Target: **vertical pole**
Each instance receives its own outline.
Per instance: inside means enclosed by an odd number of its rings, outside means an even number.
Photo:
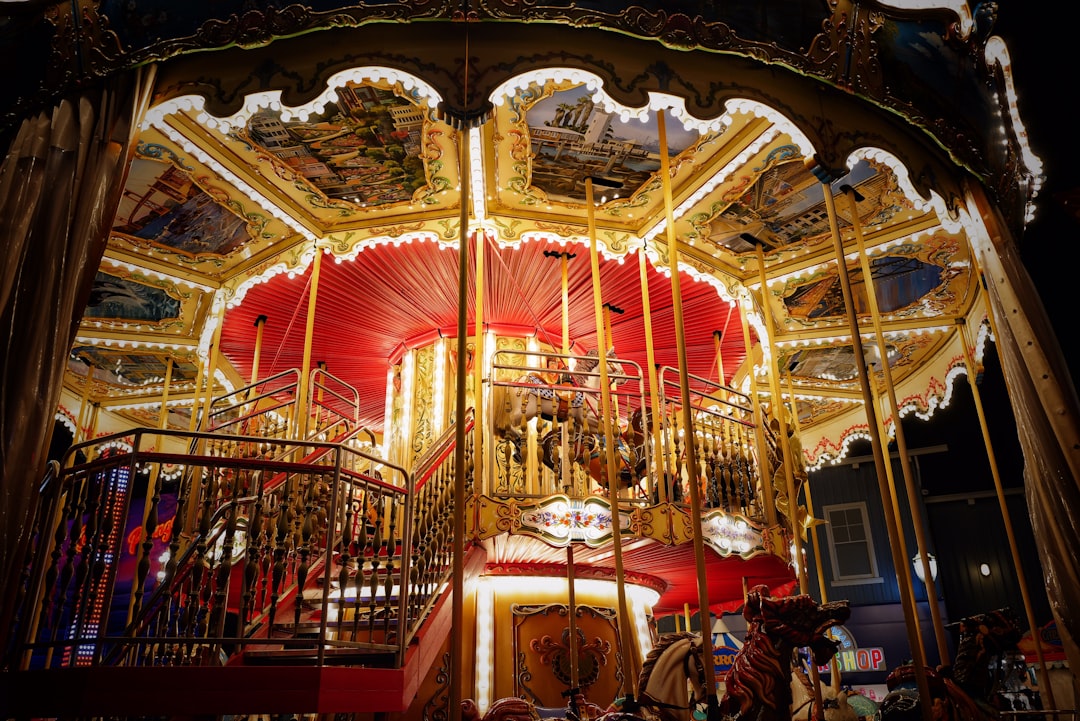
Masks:
[[[192,397],[192,408],[189,423],[189,432],[193,434],[198,426],[198,421],[200,402],[205,364],[203,359],[199,356],[197,364],[197,369],[194,380],[194,387]]]
[[[666,127],[666,110],[658,110],[657,115],[661,166],[660,171],[663,187],[667,232],[667,239],[676,335],[681,405],[685,438],[686,467],[688,472],[691,520],[696,568],[699,612],[703,619],[708,617],[710,610],[701,519],[701,494],[694,436],[693,412],[691,407],[679,264],[678,241],[675,228]],[[701,650],[705,672],[709,721],[719,718],[717,687],[710,629],[706,629],[703,622],[701,637]]]
[[[716,362],[719,384],[722,387],[726,386],[726,381],[723,364],[721,344],[723,335],[722,331],[718,330],[713,332],[715,351],[715,362]]]
[[[559,254],[560,260],[561,284],[561,352],[565,355],[570,355],[569,314],[569,306],[568,263],[572,255],[564,251]],[[569,419],[561,423],[560,448],[562,459],[560,463],[561,481],[564,493],[569,493],[571,489],[571,470],[569,444]],[[572,644],[571,649],[572,653],[571,657],[572,669],[576,674],[577,658],[575,648]],[[576,645],[576,640],[572,633],[571,643]],[[572,550],[570,553],[572,563]]]
[[[1037,660],[1044,680],[1049,678],[1046,662],[1036,623],[1030,596],[1016,539],[990,434],[976,379],[975,367],[964,319],[957,319],[958,333],[963,348],[968,380],[972,393],[1000,508],[1021,593],[1026,617],[1036,649]],[[1046,683],[1045,688],[1050,709],[1058,709],[1051,685]],[[1041,691],[1044,684],[1040,684]]]
[[[471,176],[467,131],[463,129],[458,131],[458,144],[461,155],[459,237],[459,256],[457,344],[458,361],[456,369],[455,442],[454,471],[452,561],[452,606],[450,650],[450,672],[448,719],[458,719],[461,712],[465,658],[463,626],[464,608],[464,577],[466,482],[466,437],[465,428],[466,398],[467,310],[469,213],[468,208],[468,180]],[[466,63],[468,56],[468,45],[466,41]]]
[[[316,246],[314,258],[312,262],[312,273],[309,289],[309,293],[303,352],[296,403],[295,415],[296,419],[296,432],[295,439],[304,440],[308,437],[308,424],[310,419],[308,391],[309,374],[311,365],[312,345],[314,330],[317,297],[320,273],[322,250]]]
[[[811,170],[821,182],[834,248],[834,253],[851,336],[855,363],[864,401],[879,487],[879,494],[883,503],[894,568],[899,587],[909,645],[913,658],[913,667],[920,698],[929,699],[930,695],[924,657],[921,653],[921,641],[917,610],[911,602],[911,583],[907,560],[900,552],[899,533],[885,471],[886,461],[878,427],[877,414],[871,390],[855,306],[836,214],[835,204],[830,184],[831,178],[819,165]],[[921,703],[922,721],[932,721],[931,704]]]
[[[652,437],[653,449],[651,456],[654,469],[646,469],[652,474],[654,487],[659,487],[658,502],[668,503],[668,485],[663,472],[660,427],[661,411],[659,401],[657,372],[651,318],[651,308],[648,284],[648,274],[646,254],[644,245],[638,252],[639,260],[639,277],[641,289],[642,309],[646,346],[646,358],[649,388],[649,402],[651,409],[651,418],[646,408],[642,408],[644,432]]]
[[[821,559],[820,541],[817,526],[813,525],[810,529],[811,541],[814,554],[816,571],[819,583],[820,601],[825,604],[828,600],[827,585],[824,578],[823,565]],[[791,406],[793,410],[792,420],[796,435],[801,435],[801,428],[798,413],[794,411],[796,407],[795,393],[790,371],[785,371]],[[814,518],[814,510],[812,500],[809,478],[804,484],[803,488],[805,492],[807,513]]]
[[[947,665],[951,663],[935,585],[929,566],[929,546],[921,511],[922,505],[913,474],[905,436],[900,417],[900,411],[891,371],[872,274],[857,207],[858,194],[852,186],[844,185],[840,188],[848,202],[851,222],[857,246],[870,315],[874,329],[885,386],[894,422],[895,437],[918,550],[922,562],[925,588],[937,644],[940,662]]]
[[[474,468],[483,468],[484,438],[484,402],[483,379],[485,352],[485,340],[483,320],[485,281],[484,258],[486,243],[486,233],[481,227],[475,231],[475,296],[473,381],[474,393],[473,403],[474,409],[473,462]],[[465,359],[459,355],[459,364]]]
[[[88,358],[84,358],[87,368],[87,373],[75,429],[73,436],[73,445],[89,440],[90,404],[89,400],[92,388],[94,369],[93,362]]]
[[[764,420],[761,407],[754,356],[747,315],[744,309],[740,306],[740,316],[747,363],[747,373],[750,381],[757,461],[762,507],[768,528],[775,528],[778,523],[775,507],[774,494],[771,477],[763,471],[768,458],[763,434]]]
[[[760,286],[760,303],[770,347],[770,361],[768,369],[772,412],[778,426],[777,450],[781,457],[786,493],[788,500],[788,522],[795,558],[798,579],[801,593],[808,594],[808,580],[802,552],[802,534],[799,526],[797,509],[798,505],[794,479],[794,469],[784,402],[779,382],[778,353],[774,323],[768,300],[768,285],[765,267],[765,260],[762,246],[758,242],[755,246],[757,258]],[[794,402],[790,414],[795,415]]]
[[[622,550],[621,519],[618,497],[618,473],[616,464],[612,425],[610,382],[608,375],[607,350],[604,329],[596,232],[593,182],[591,177],[585,180],[587,214],[594,307],[594,315],[597,337],[598,366],[600,373],[601,409],[601,431],[606,437],[605,447],[609,497],[611,505],[614,561],[616,577],[618,625],[620,642],[629,647],[635,637],[630,631],[628,618]],[[635,678],[631,675],[630,653],[624,651],[621,655],[621,671],[627,692],[626,697],[632,701],[636,698]]]
[[[778,352],[774,322],[768,299],[768,285],[763,248],[760,243],[755,243],[760,285],[760,303],[770,347],[770,360],[768,371],[770,383],[773,415],[778,424],[777,451],[781,456],[788,506],[787,513],[791,536],[792,550],[801,594],[809,594],[809,582],[803,550],[802,535],[798,517],[798,501],[794,478],[794,461],[789,436],[785,407],[779,380]],[[824,710],[821,693],[820,680],[817,665],[811,662],[810,671],[814,701],[815,718],[821,718]],[[797,410],[792,395],[791,415],[795,417]]]
[[[261,352],[265,325],[268,319],[266,315],[259,315],[254,322],[256,329],[256,336],[249,384],[253,385],[258,381],[260,368]],[[254,388],[249,392],[249,396],[254,393]]]

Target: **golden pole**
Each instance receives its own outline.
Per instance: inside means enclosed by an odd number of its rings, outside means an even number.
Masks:
[[[205,361],[200,357],[198,357],[197,364],[197,370],[194,380],[194,386],[192,398],[192,408],[189,423],[189,432],[194,433],[198,425],[198,411],[200,404],[203,380],[203,375],[205,368]]]
[[[307,437],[309,418],[308,377],[311,364],[312,344],[313,339],[318,288],[321,264],[322,250],[316,246],[312,266],[312,273],[310,282],[306,323],[301,368],[296,403],[296,438],[304,441]]]
[[[568,649],[571,674],[569,696],[571,708],[576,708],[576,696],[579,690],[579,667],[576,613],[576,594],[575,585],[576,571],[574,557],[573,540],[566,547],[568,596]],[[562,352],[565,356],[570,354],[569,311],[568,261],[573,255],[564,251],[557,254],[560,259],[561,285],[561,330]],[[564,457],[560,467],[564,492],[568,491],[570,484],[570,464],[566,459],[568,455],[568,420],[561,424],[561,446]],[[582,713],[584,709],[577,709],[578,714]]]
[[[473,455],[473,468],[483,468],[483,454],[484,450],[483,437],[484,431],[483,402],[483,379],[485,352],[485,338],[483,328],[483,314],[485,283],[484,257],[486,244],[486,234],[482,228],[475,232],[475,284],[474,349],[473,384],[474,388],[473,401],[474,410]],[[464,357],[459,356],[459,363],[464,363]]]
[[[851,335],[855,363],[864,401],[879,487],[879,492],[884,508],[893,564],[899,587],[909,645],[913,658],[913,667],[920,698],[931,699],[930,695],[924,657],[921,653],[921,641],[917,610],[911,602],[911,582],[907,568],[907,559],[900,554],[899,533],[885,471],[886,461],[878,427],[877,414],[871,391],[855,306],[848,273],[842,239],[839,230],[834,200],[827,172],[819,166],[810,169],[821,182],[833,242],[838,274]],[[921,703],[922,721],[932,721],[931,704]]]
[[[776,345],[776,335],[773,318],[768,302],[768,287],[763,249],[760,243],[755,243],[760,285],[760,304],[770,347],[770,366],[768,370],[770,389],[772,412],[778,426],[777,450],[781,456],[786,492],[788,499],[788,524],[792,535],[791,542],[794,547],[795,561],[801,594],[807,594],[809,585],[805,565],[802,555],[802,545],[797,512],[797,500],[794,482],[794,469],[784,404],[779,382],[778,349]],[[795,414],[794,402],[791,413]]]
[[[604,323],[606,339],[606,346],[609,350],[613,348],[613,342],[611,322],[611,313],[623,314],[624,310],[610,303],[603,304],[604,318]],[[613,415],[616,433],[620,433],[621,429],[619,420],[620,416],[620,406],[617,394],[612,400],[613,406]]]
[[[88,440],[90,434],[89,430],[90,416],[89,399],[92,387],[94,367],[92,361],[88,358],[84,358],[87,368],[87,373],[80,405],[79,413],[76,422],[76,428],[73,437],[73,445]]]
[[[791,535],[792,550],[801,594],[809,594],[809,584],[798,517],[798,501],[794,479],[794,461],[789,436],[786,413],[779,380],[779,351],[776,344],[776,334],[773,317],[768,302],[768,286],[763,248],[760,243],[755,243],[760,285],[760,303],[770,347],[770,361],[768,371],[770,384],[773,415],[778,424],[777,451],[781,456],[788,506],[787,514]],[[815,709],[823,709],[819,672],[816,664],[810,663],[810,670]],[[791,415],[795,417],[797,410],[792,395]]]
[[[220,340],[226,304],[222,301],[218,314],[217,321],[209,351],[209,359],[207,364],[206,385],[203,401],[203,413],[201,426],[207,431],[210,420],[209,414],[212,405],[215,377],[220,355]],[[193,509],[198,504],[193,504]]]
[[[458,131],[458,145],[461,155],[460,207],[459,224],[459,269],[456,386],[452,561],[452,611],[450,649],[449,718],[459,719],[463,689],[464,668],[466,663],[463,631],[464,603],[465,510],[466,502],[466,434],[465,430],[466,398],[467,310],[469,213],[468,208],[468,180],[471,176],[467,129]],[[466,64],[468,56],[468,41],[466,36]]]
[[[711,720],[718,717],[717,683],[710,630],[706,627],[710,612],[702,527],[699,473],[694,437],[694,425],[691,405],[679,267],[678,241],[675,228],[666,127],[666,110],[659,110],[657,114],[661,165],[660,172],[663,186],[667,233],[667,239],[676,336],[680,391],[685,441],[686,467],[688,471],[691,519],[696,567],[699,612],[702,617],[701,650],[706,679],[708,715]]]
[[[724,375],[721,344],[723,333],[718,330],[713,332],[715,351],[715,360],[717,367],[719,382],[720,387],[726,387],[725,373]]]
[[[971,352],[965,321],[957,318],[958,334],[963,348],[968,380],[972,393],[997,496],[1022,597],[1027,621],[1035,644],[1037,658],[1044,680],[1049,678],[1044,654],[1037,627],[1020,554],[1004,492],[1003,484],[1000,475],[978,386],[976,382],[975,364]],[[1049,683],[1045,684],[1050,709],[1057,709],[1057,704]]]
[[[894,385],[888,355],[869,259],[867,253],[857,206],[860,196],[852,186],[844,184],[839,188],[848,201],[851,222],[858,250],[871,320],[874,328],[884,382],[894,421],[895,437],[919,555],[921,559],[927,600],[932,620],[941,664],[949,665],[950,657],[940,610],[935,582],[930,571],[929,558],[929,545],[921,511],[922,505],[916,485],[900,416],[900,410]]]
[[[652,462],[655,470],[647,469],[649,473],[654,473],[653,482],[659,489],[658,499],[660,503],[668,503],[668,487],[663,473],[660,429],[661,410],[659,406],[658,381],[651,318],[651,308],[648,284],[647,263],[644,245],[638,252],[639,260],[639,274],[642,302],[642,309],[646,347],[646,357],[649,388],[649,402],[652,410],[651,419],[645,408],[642,409],[643,419],[643,428],[646,434],[651,435],[653,445]]]
[[[257,329],[249,384],[253,385],[259,380],[259,374],[261,355],[261,348],[263,340],[264,328],[268,319],[266,315],[259,315],[255,320],[254,325]],[[254,389],[249,391],[249,395],[253,393]]]
[[[761,499],[767,527],[773,529],[777,527],[778,521],[775,506],[775,496],[770,475],[765,473],[763,469],[767,462],[768,455],[763,434],[764,421],[759,394],[756,369],[747,315],[740,303],[740,316],[747,362],[747,372],[750,382],[758,471],[761,488]]]
[[[817,526],[813,525],[810,529],[811,540],[814,553],[816,571],[819,582],[819,590],[821,602],[825,604],[828,600],[827,587],[824,577],[823,565],[821,559],[820,541]],[[793,383],[789,369],[785,373],[792,410],[792,421],[796,435],[801,435],[801,425],[798,414],[795,410],[797,408]],[[807,512],[812,519],[814,516],[814,510],[812,501],[809,477],[803,486],[805,492]]]
[[[614,435],[612,431],[611,397],[601,295],[598,252],[597,248],[593,181],[590,176],[585,182],[586,200],[595,321],[597,336],[598,366],[600,373],[601,409],[601,429],[606,438],[605,446],[609,496],[612,518],[613,549],[617,591],[619,636],[628,648],[633,638],[628,621],[622,549],[620,508],[618,498],[618,473],[616,465]],[[627,688],[627,698],[632,708],[636,696],[636,678],[631,675],[630,652],[624,652],[621,656],[621,672]]]

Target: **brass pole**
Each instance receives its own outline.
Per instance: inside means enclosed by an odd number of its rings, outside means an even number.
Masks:
[[[259,374],[261,355],[261,349],[263,338],[265,325],[268,319],[266,315],[259,315],[254,322],[256,329],[256,336],[249,384],[253,385],[259,380]],[[248,394],[254,393],[254,388]]]
[[[467,310],[469,213],[468,208],[468,179],[470,175],[470,157],[467,140],[467,129],[458,131],[458,144],[461,155],[460,207],[459,226],[459,270],[457,341],[458,362],[456,369],[455,438],[454,471],[452,562],[452,606],[450,650],[449,719],[459,719],[463,690],[464,667],[466,662],[463,629],[464,605],[465,508],[466,504],[466,434],[465,430],[466,398]],[[466,59],[468,56],[468,43],[466,39]]]
[[[208,428],[210,421],[210,410],[212,406],[215,377],[220,356],[220,341],[225,311],[225,303],[223,302],[220,307],[209,351],[209,358],[207,364],[206,383],[202,420],[201,426],[204,431],[211,430]],[[193,510],[198,504],[192,504]],[[190,524],[184,527],[191,528]]]
[[[579,668],[576,611],[577,606],[576,601],[575,581],[576,571],[574,557],[573,540],[566,546],[567,568],[568,600],[568,629],[569,633],[568,648],[570,663],[570,695],[571,704],[574,704],[574,696],[579,692]]]
[[[971,352],[965,321],[963,318],[957,320],[959,338],[963,347],[966,370],[989,463],[1013,561],[1015,568],[1025,610],[1026,618],[1035,644],[1037,659],[1044,680],[1049,678],[1046,662],[1036,623],[1032,604],[1018,547],[990,434],[975,375],[975,364]],[[1050,709],[1058,709],[1051,686],[1047,682],[1046,689]]]
[[[200,405],[200,400],[202,392],[203,376],[205,368],[205,361],[200,357],[198,357],[197,364],[197,369],[194,380],[194,386],[192,398],[192,408],[189,423],[189,432],[193,434],[198,426],[198,412]]]
[[[723,334],[722,331],[717,330],[713,332],[715,351],[715,360],[717,367],[719,384],[722,388],[726,386],[726,381],[723,366],[721,343]]]
[[[810,529],[811,540],[814,553],[816,571],[819,583],[820,602],[824,603],[828,602],[827,585],[824,578],[823,565],[821,559],[821,552],[819,535],[817,526],[813,525]],[[785,373],[792,410],[792,420],[796,435],[801,436],[801,423],[798,416],[795,393],[789,368]],[[814,514],[809,477],[802,488],[805,492],[807,513],[814,519]]]
[[[794,481],[794,468],[791,450],[788,441],[789,435],[784,403],[779,381],[778,349],[776,345],[776,333],[773,319],[768,300],[768,285],[765,267],[764,251],[760,243],[755,243],[760,285],[760,302],[771,352],[768,373],[769,378],[772,412],[778,426],[777,450],[781,457],[786,493],[788,500],[788,523],[791,534],[791,542],[794,547],[796,569],[801,593],[807,594],[809,585],[804,561],[802,557],[802,546],[797,509],[797,500]],[[791,413],[795,414],[794,402]]]
[[[611,313],[622,314],[624,311],[608,302],[603,305],[604,317],[604,323],[607,348],[612,350],[613,346],[613,341],[611,321]],[[612,398],[613,408],[613,416],[616,433],[620,432],[621,428],[619,421],[620,415],[620,405],[618,396],[616,395]]]
[[[641,289],[642,309],[646,347],[646,358],[649,388],[649,401],[652,411],[651,418],[643,407],[643,431],[652,438],[653,450],[651,457],[654,468],[646,470],[654,474],[652,483],[659,488],[658,499],[660,503],[668,503],[668,485],[664,476],[661,455],[662,451],[661,446],[660,428],[661,410],[659,406],[658,381],[651,318],[650,295],[648,285],[647,262],[644,245],[638,252],[639,260],[639,276]]]
[[[607,350],[604,329],[596,232],[593,182],[590,176],[585,182],[588,229],[590,245],[590,260],[593,290],[594,314],[597,336],[598,367],[600,372],[601,410],[601,431],[606,436],[605,448],[608,486],[612,517],[613,550],[617,591],[619,636],[628,649],[633,638],[627,616],[627,607],[622,549],[621,518],[618,497],[618,477],[612,428],[610,381],[608,375]],[[630,653],[624,652],[621,656],[621,671],[631,705],[636,697],[636,678],[631,674]]]
[[[778,524],[775,506],[775,497],[771,477],[763,471],[768,457],[763,433],[764,423],[759,394],[756,369],[747,315],[740,303],[740,316],[746,356],[747,372],[750,382],[755,439],[761,499],[767,527],[774,530]]]
[[[935,582],[930,572],[928,539],[921,512],[922,504],[916,485],[900,416],[900,409],[889,362],[887,348],[869,260],[857,207],[858,193],[851,185],[844,185],[839,188],[849,203],[850,220],[853,229],[865,285],[868,306],[875,333],[884,384],[891,409],[898,453],[919,554],[923,568],[925,588],[937,644],[940,662],[946,665],[951,662],[939,605]]]
[[[657,114],[661,165],[660,172],[663,186],[672,295],[673,299],[681,402],[685,439],[686,467],[688,471],[691,519],[698,591],[699,611],[703,619],[707,619],[710,612],[701,516],[699,472],[694,441],[694,425],[691,405],[679,267],[678,241],[675,229],[666,128],[666,110],[659,110]],[[702,620],[701,649],[706,681],[709,720],[719,716],[716,678],[711,635]]]
[[[311,363],[312,345],[314,330],[317,297],[321,264],[322,250],[316,246],[312,266],[312,273],[310,281],[307,314],[301,368],[296,403],[296,439],[301,440],[307,439],[310,411],[307,404],[311,401],[308,397],[308,379]]]
[[[474,388],[473,401],[474,422],[473,443],[473,468],[483,468],[483,454],[485,449],[483,441],[484,429],[483,379],[486,339],[483,331],[485,279],[484,258],[486,243],[486,234],[481,227],[475,234],[475,295],[473,384]],[[464,357],[459,356],[459,363],[464,363]]]
[[[88,358],[84,358],[87,368],[87,373],[75,429],[73,436],[73,445],[80,443],[89,439],[90,408],[89,399],[92,387],[94,368],[92,361]]]
[[[878,427],[877,414],[871,391],[857,316],[846,263],[842,239],[839,230],[834,200],[828,174],[816,166],[812,170],[821,182],[833,242],[838,274],[851,335],[855,364],[864,401],[879,487],[879,492],[884,508],[893,564],[899,587],[909,645],[913,658],[913,669],[921,699],[930,699],[924,656],[920,653],[921,641],[917,610],[910,601],[912,584],[907,571],[907,559],[900,555],[899,532],[889,491],[885,468],[886,461]],[[923,721],[933,721],[930,703],[920,703]]]
[[[792,552],[801,594],[809,594],[809,583],[803,551],[802,537],[798,516],[798,501],[794,479],[794,460],[789,438],[788,426],[779,379],[779,351],[776,344],[776,333],[768,299],[768,285],[763,248],[760,243],[755,243],[760,285],[760,303],[770,347],[770,361],[768,371],[770,383],[773,415],[777,423],[777,451],[781,457],[786,493],[788,500],[788,521],[791,533]],[[819,672],[816,664],[810,663],[810,673],[815,709],[823,712],[824,707],[821,693]],[[792,395],[791,416],[798,412]]]
[[[566,547],[568,595],[568,648],[571,675],[570,684],[570,700],[572,707],[575,703],[574,698],[579,689],[579,667],[576,613],[576,594],[575,585],[576,571],[574,557],[573,540]],[[558,254],[560,259],[561,287],[561,312],[562,352],[565,356],[570,354],[569,317],[568,261],[572,255],[564,251]],[[560,466],[564,493],[570,489],[570,464],[568,460],[568,420],[561,424],[561,448],[564,456]]]

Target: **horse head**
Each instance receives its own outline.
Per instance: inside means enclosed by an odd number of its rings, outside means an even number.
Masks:
[[[777,598],[770,597],[766,586],[758,585],[748,593],[743,613],[748,625],[744,645],[735,659],[727,678],[727,690],[720,704],[722,712],[740,719],[756,718],[760,721],[776,721],[789,719],[789,708],[792,701],[790,682],[792,653],[795,648],[809,647],[814,663],[821,665],[827,664],[838,648],[838,644],[824,634],[831,626],[845,622],[851,613],[847,600],[818,604],[808,595]]]
[[[706,679],[705,668],[701,661],[701,641],[698,634],[690,632],[677,632],[663,635],[644,660],[638,682],[639,696],[638,704],[652,711],[662,721],[690,721],[696,705],[704,701],[706,694]],[[688,681],[693,690],[692,694],[687,694]]]
[[[1010,652],[1016,651],[1021,637],[1018,617],[1009,607],[965,617],[952,626],[957,633],[957,651],[951,671],[952,677],[961,688],[975,699],[988,700],[994,690],[994,675],[991,669],[993,663]]]

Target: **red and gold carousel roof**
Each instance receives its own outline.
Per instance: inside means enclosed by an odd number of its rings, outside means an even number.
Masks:
[[[201,96],[176,96],[149,109],[108,246],[73,353],[69,387],[83,394],[88,360],[94,367],[93,398],[136,421],[160,398],[167,356],[174,358],[173,399],[180,405],[222,314],[223,386],[239,387],[250,378],[259,316],[265,316],[260,376],[301,365],[313,255],[324,252],[316,298],[312,359],[359,390],[364,424],[381,428],[388,365],[400,349],[456,332],[461,203],[466,201],[470,233],[480,233],[484,250],[483,323],[557,345],[561,338],[560,252],[568,254],[570,336],[581,349],[596,347],[584,188],[587,177],[598,178],[595,218],[603,301],[612,306],[612,340],[617,355],[647,365],[640,268],[645,265],[657,364],[677,365],[668,244],[678,238],[689,372],[707,378],[747,384],[742,313],[747,313],[753,342],[767,337],[762,311],[769,313],[777,335],[769,347],[785,377],[785,390],[798,396],[804,443],[814,462],[837,457],[861,429],[860,396],[822,186],[807,168],[815,149],[796,123],[760,100],[731,100],[719,117],[695,118],[677,96],[652,93],[647,105],[629,108],[609,96],[599,76],[554,67],[521,75],[497,89],[490,121],[462,135],[439,119],[440,94],[420,77],[382,67],[359,67],[333,76],[321,94],[299,106],[288,106],[278,91],[248,95],[240,111],[225,118],[210,113]],[[872,268],[893,380],[906,404],[924,413],[947,399],[951,373],[963,361],[955,329],[962,318],[977,327],[983,314],[967,231],[936,194],[920,196],[901,161],[881,149],[863,148],[851,154],[842,182],[862,194],[856,210]],[[869,317],[863,280],[852,239],[855,217],[842,199],[836,204],[860,317]],[[659,112],[665,112],[674,226],[668,230],[660,165]],[[768,287],[762,295],[756,241],[762,248]],[[468,323],[473,324],[476,282],[470,275]],[[470,173],[463,178],[463,153],[468,152]]]

